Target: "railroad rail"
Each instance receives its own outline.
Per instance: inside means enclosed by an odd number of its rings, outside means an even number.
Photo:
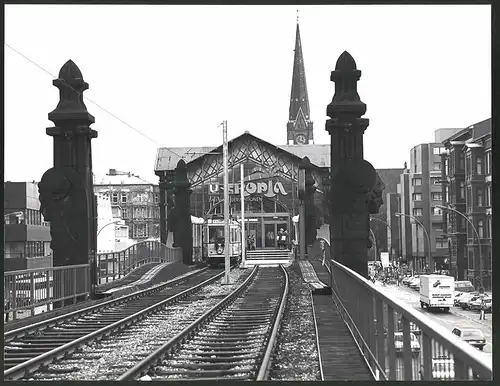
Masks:
[[[83,345],[110,335],[145,318],[153,313],[185,298],[221,278],[225,273],[221,270],[204,268],[197,271],[143,290],[47,320],[4,333],[4,380],[14,380],[22,378],[32,373],[40,368],[68,355]]]
[[[184,379],[209,380],[229,379],[262,380],[267,378],[271,365],[271,360],[287,298],[289,281],[287,273],[283,266],[264,268],[255,267],[250,275],[239,287],[170,340],[120,376],[118,380],[148,379],[159,380]]]

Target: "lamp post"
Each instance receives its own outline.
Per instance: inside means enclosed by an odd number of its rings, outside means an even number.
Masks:
[[[422,227],[426,235],[428,242],[429,247],[428,266],[432,273],[433,270],[432,263],[432,253],[431,240],[429,235],[426,229],[423,225],[418,219],[411,215],[402,213],[395,213],[395,216],[399,217],[403,216],[411,218]],[[425,250],[424,248],[424,252],[425,254]],[[418,241],[418,236],[417,239]]]
[[[381,222],[386,225],[389,230],[389,231],[391,234],[391,241],[392,239],[392,229],[389,224],[385,221],[381,219],[374,217],[370,217],[370,223],[372,220],[376,220],[380,222]],[[392,247],[388,245],[387,246],[388,250],[389,248],[389,253],[390,257],[392,255],[391,252]]]
[[[452,211],[456,213],[465,219],[471,226],[475,233],[478,242],[479,258],[480,282],[480,287],[483,288],[483,266],[481,250],[481,244],[478,232],[476,228],[467,216],[455,209],[447,206],[439,205],[435,205],[432,207],[438,208],[444,210],[448,210]],[[474,257],[474,270],[476,270],[476,260]]]
[[[108,226],[114,224],[118,223],[122,220],[116,220],[112,222],[110,222],[106,224],[102,227],[101,227],[97,233],[97,237],[103,229]]]
[[[373,245],[374,245],[375,258],[374,261],[377,261],[378,256],[377,247],[377,243],[375,235],[371,228],[370,227],[370,232],[372,236],[374,241]]]

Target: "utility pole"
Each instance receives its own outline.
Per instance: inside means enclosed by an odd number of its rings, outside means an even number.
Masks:
[[[230,207],[229,203],[228,172],[228,151],[227,128],[227,122],[225,119],[222,123],[223,127],[223,158],[224,180],[224,224],[225,244],[224,248],[225,256],[225,269],[224,284],[230,284],[230,280],[229,276],[230,270],[230,234],[229,213]]]
[[[241,184],[240,188],[241,212],[241,237],[242,243],[241,250],[242,255],[241,266],[242,268],[246,268],[246,259],[245,252],[246,248],[245,231],[245,217],[244,213],[245,209],[244,200],[244,166],[243,162],[240,166],[240,178]]]

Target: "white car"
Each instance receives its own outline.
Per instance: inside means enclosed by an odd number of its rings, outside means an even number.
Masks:
[[[446,356],[441,356],[432,359],[432,375],[433,379],[438,379],[443,380],[450,379],[454,379],[455,375],[454,368],[454,361]]]
[[[419,290],[420,288],[420,277],[416,277],[409,281],[409,287],[415,290]]]
[[[410,339],[411,351],[413,356],[419,356],[421,348],[419,343],[416,337],[413,333],[410,333]],[[403,353],[403,332],[396,332],[394,335],[395,340],[395,344],[396,354],[400,354]]]

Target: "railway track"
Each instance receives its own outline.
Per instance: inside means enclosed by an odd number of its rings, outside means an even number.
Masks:
[[[271,365],[271,360],[288,294],[288,275],[282,266],[269,268],[254,268],[250,276],[234,291],[171,339],[138,363],[124,372],[117,380],[149,379],[158,380],[186,379],[207,380],[234,379],[253,380],[263,380],[267,378]]]
[[[4,333],[4,380],[14,380],[22,378],[51,363],[66,356],[75,351],[81,346],[117,333],[119,331],[142,320],[150,315],[191,295],[224,276],[224,271],[205,268],[201,270],[141,291],[63,315],[28,326]]]

